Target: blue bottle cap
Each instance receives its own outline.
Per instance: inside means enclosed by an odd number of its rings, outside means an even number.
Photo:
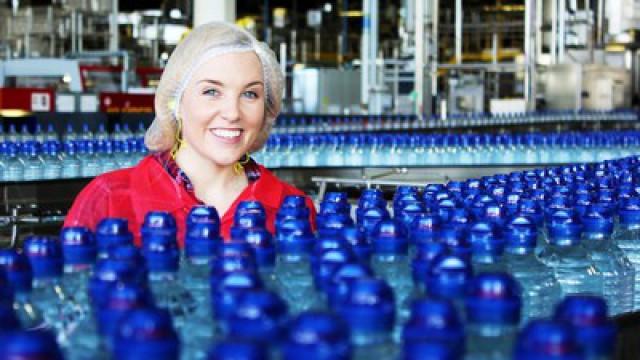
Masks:
[[[373,207],[367,209],[362,213],[362,217],[360,223],[358,224],[360,228],[363,232],[367,238],[373,236],[375,229],[379,222],[383,220],[389,219],[389,215],[388,211],[384,208]]]
[[[469,259],[471,253],[471,245],[468,238],[468,232],[466,226],[455,226],[451,224],[447,224],[441,228],[438,241],[446,246],[449,251]]]
[[[244,241],[252,247],[254,252],[257,265],[261,268],[274,266],[276,255],[275,245],[271,234],[265,228],[250,228],[245,230]]]
[[[421,202],[410,202],[403,205],[399,209],[399,213],[397,217],[404,226],[407,233],[411,228],[411,224],[413,223],[414,219],[425,213],[425,209]]]
[[[394,297],[392,289],[382,280],[371,278],[357,278],[352,280],[347,292],[337,307],[337,312],[349,325],[353,337],[355,334],[389,332],[393,329],[395,317],[395,312]]]
[[[319,215],[336,214],[334,213],[349,215],[351,211],[350,203],[334,202],[320,202],[320,208]]]
[[[326,192],[322,201],[324,202],[331,203],[341,203],[348,204],[348,194],[345,192]]]
[[[336,309],[339,304],[344,301],[344,297],[348,294],[351,283],[354,279],[361,278],[368,278],[373,277],[374,273],[369,267],[360,263],[353,262],[351,263],[344,263],[336,268],[330,279],[330,284],[326,289],[328,303],[332,309]]]
[[[66,227],[61,230],[60,237],[62,244],[64,263],[69,265],[90,264],[94,264],[97,254],[97,245],[93,233],[87,227]]]
[[[552,214],[550,223],[549,238],[550,243],[561,246],[567,246],[574,245],[579,243],[583,228],[583,226],[575,211],[571,210],[557,210]]]
[[[33,273],[29,259],[24,253],[18,252],[14,249],[0,249],[0,276],[0,282],[4,278],[4,274],[14,292],[19,293],[27,293],[31,291],[32,287]],[[0,299],[3,299],[8,296],[0,294]]]
[[[311,231],[311,227],[308,220],[302,220],[290,219],[283,222],[276,230],[276,248],[279,253],[285,253],[289,254],[296,253],[309,253],[311,250],[315,239]]]
[[[203,205],[196,205],[192,207],[187,216],[186,223],[188,229],[192,225],[198,224],[202,224],[217,225],[219,230],[220,222],[220,218],[218,213],[215,207],[211,206]]]
[[[279,208],[288,207],[301,208],[306,207],[306,200],[304,196],[300,195],[287,195],[283,200]]]
[[[0,347],[3,351],[0,355],[1,360],[25,359],[36,360],[63,360],[63,355],[56,341],[55,335],[52,332],[45,330],[34,331],[30,330],[19,330],[7,332],[0,337]]]
[[[349,226],[353,226],[353,222],[351,218],[348,214],[340,213],[329,213],[322,215],[318,215],[316,218],[316,222],[318,230],[318,234],[320,237],[323,236],[338,235],[344,227]]]
[[[97,324],[98,330],[102,336],[110,337],[114,335],[117,329],[119,323],[128,312],[137,309],[150,307],[154,306],[153,299],[150,291],[145,285],[132,282],[116,282],[108,288],[107,295],[101,307],[97,311]]]
[[[582,360],[584,358],[575,340],[574,333],[572,329],[567,325],[560,322],[549,320],[533,320],[527,324],[518,337],[515,347],[513,360]]]
[[[283,327],[287,314],[287,305],[277,294],[264,290],[248,290],[240,295],[231,315],[226,323],[227,334],[232,337],[243,338],[255,341],[261,341],[267,343],[279,342],[281,340]]]
[[[581,219],[584,226],[584,234],[602,234],[608,237],[613,233],[613,219],[611,215],[610,215],[599,206],[597,205],[592,205],[587,208],[585,213]]]
[[[480,219],[484,217],[485,212],[485,208],[488,204],[492,203],[496,203],[492,196],[486,193],[480,193],[473,197],[471,206],[471,210],[473,214],[476,219]]]
[[[217,258],[221,258],[227,256],[236,256],[234,255],[243,256],[247,256],[255,259],[255,254],[253,246],[247,242],[243,239],[235,240],[227,242],[220,243],[217,248],[216,253]]]
[[[211,298],[212,306],[216,319],[224,321],[229,318],[235,309],[240,296],[246,291],[260,289],[262,288],[262,282],[256,272],[244,270],[235,271],[224,273],[219,276],[211,276],[210,280]]]
[[[302,313],[292,320],[288,327],[282,349],[282,356],[284,360],[305,359],[323,359],[346,360],[350,359],[352,351],[351,347],[349,330],[347,324],[338,316],[332,313],[315,311]]]
[[[146,267],[147,267],[145,258],[142,255],[141,249],[136,246],[132,244],[127,244],[123,245],[120,245],[110,248],[106,258],[111,259],[121,260],[125,261],[130,262],[136,266],[142,267],[146,272]]]
[[[521,306],[521,289],[519,285],[513,277],[505,273],[481,273],[472,278],[468,286],[465,305],[467,321],[471,323],[512,326],[517,326],[520,320]]]
[[[143,235],[143,242],[142,255],[144,256],[149,272],[177,272],[179,267],[179,262],[180,256],[175,236],[173,235],[166,236],[162,235],[156,235],[154,232]]]
[[[216,249],[219,244],[222,243],[222,238],[220,237],[218,224],[200,222],[202,223],[193,223],[187,226],[184,245],[186,258],[191,258],[202,257],[209,258],[215,255]]]
[[[616,325],[607,315],[607,305],[604,299],[596,296],[582,295],[572,295],[564,298],[556,307],[554,319],[560,321],[570,324],[573,328],[576,340],[583,350],[589,356],[606,358],[612,357],[615,351],[617,332]]]
[[[623,200],[620,205],[618,210],[619,220],[621,224],[627,225],[631,225],[640,224],[640,197],[631,197],[631,198]]]
[[[281,207],[278,211],[276,215],[275,223],[274,224],[277,230],[286,220],[309,220],[309,209],[306,207],[296,207],[288,206],[286,207]]]
[[[133,244],[133,236],[128,227],[128,223],[127,219],[119,218],[105,218],[99,222],[96,228],[96,239],[99,251],[107,251],[109,247],[122,244]]]
[[[409,228],[409,239],[412,244],[419,247],[422,244],[437,241],[441,225],[440,217],[434,214],[428,214],[424,213],[415,217]]]
[[[536,247],[538,234],[536,225],[530,217],[521,213],[518,213],[512,218],[504,229],[502,233],[505,240],[505,251],[514,254],[522,254]]]
[[[421,244],[416,250],[416,254],[411,263],[412,277],[415,284],[424,284],[428,271],[431,267],[435,258],[439,255],[446,253],[447,249],[445,245],[441,243],[432,242]]]
[[[495,256],[500,256],[504,251],[505,241],[497,236],[495,227],[491,222],[479,221],[472,225],[469,232],[469,238],[471,245],[473,255],[480,255],[489,254]]]
[[[133,310],[127,313],[120,323],[114,339],[113,350],[114,357],[125,360],[132,359],[153,358],[159,360],[175,360],[179,359],[180,353],[180,343],[177,332],[175,331],[170,314],[166,309],[154,308],[143,308]]]
[[[23,247],[25,253],[29,259],[33,272],[34,279],[56,277],[61,277],[63,270],[63,256],[60,242],[55,238],[47,236],[34,236],[26,237]]]
[[[169,212],[161,211],[149,211],[145,216],[144,221],[141,227],[141,233],[144,243],[144,238],[151,235],[156,236],[171,237],[175,238],[177,230],[175,219]]]
[[[119,281],[124,282],[134,282],[142,285],[146,285],[146,269],[133,262],[120,259],[104,259],[98,261],[95,266],[92,274],[88,282],[88,295],[94,310],[102,307],[106,299],[111,286]]]
[[[466,287],[472,275],[472,271],[470,263],[462,257],[454,254],[443,254],[436,257],[433,261],[433,265],[427,273],[425,287],[427,294],[435,298],[452,299],[462,299],[465,294]]]
[[[266,213],[263,205],[259,201],[255,200],[244,200],[246,201],[241,201],[238,205],[234,214],[234,223],[236,223],[238,218],[248,213],[262,215],[263,218],[266,218]]]
[[[404,227],[394,220],[381,220],[377,225],[372,238],[372,246],[374,254],[393,254],[406,255],[408,251],[408,240],[405,234]]]
[[[368,261],[371,255],[372,251],[372,247],[370,243],[366,238],[364,233],[354,226],[349,226],[342,229],[341,236],[350,244],[355,255],[362,261]]]
[[[267,348],[263,343],[254,342],[244,339],[225,339],[211,347],[207,354],[207,360],[268,360],[269,358]]]
[[[411,303],[410,312],[410,316],[403,328],[402,335],[402,340],[407,343],[426,341],[432,341],[444,343],[452,347],[458,347],[464,350],[464,329],[456,309],[452,302],[442,299],[435,299],[421,298]]]
[[[323,251],[315,256],[315,259],[312,263],[312,270],[315,286],[321,291],[326,292],[331,283],[330,282],[335,271],[342,265],[356,261],[355,257],[349,249],[329,249]]]

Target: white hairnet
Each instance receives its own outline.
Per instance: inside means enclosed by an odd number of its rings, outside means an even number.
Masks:
[[[187,85],[198,67],[214,57],[224,54],[238,52],[254,52],[258,57],[262,65],[265,88],[265,117],[261,131],[250,150],[252,152],[259,150],[264,144],[280,110],[283,85],[284,80],[277,60],[272,50],[265,44],[256,40],[250,33],[232,24],[221,22],[213,22],[195,27],[178,45],[171,55],[163,72],[155,94],[155,118],[145,135],[145,145],[152,151],[168,151],[174,145],[181,98]]]

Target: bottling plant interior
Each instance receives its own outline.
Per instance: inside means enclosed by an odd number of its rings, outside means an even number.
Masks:
[[[303,0],[0,0],[0,360],[99,359],[334,360],[571,360],[640,360],[640,51],[640,0]]]

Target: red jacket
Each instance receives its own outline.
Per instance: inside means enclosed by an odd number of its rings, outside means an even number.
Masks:
[[[178,227],[178,241],[181,248],[183,245],[186,216],[191,208],[199,201],[176,182],[153,156],[147,156],[134,167],[115,171],[98,176],[87,185],[78,195],[66,217],[64,226],[85,226],[95,230],[97,223],[105,217],[119,217],[128,219],[129,228],[134,235],[136,245],[140,245],[140,228],[146,213],[152,210],[168,211],[175,217]],[[246,200],[258,200],[263,204],[267,217],[267,227],[270,232],[274,233],[274,222],[277,210],[286,195],[304,195],[303,192],[279,179],[269,171],[260,165],[261,174],[259,179],[249,185],[237,198],[226,213],[221,215],[221,235],[227,240],[233,221],[233,215],[239,202]],[[311,222],[315,225],[315,211],[311,199],[307,197],[307,204],[311,210]]]

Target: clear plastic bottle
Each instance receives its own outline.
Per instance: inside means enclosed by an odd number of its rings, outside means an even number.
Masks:
[[[43,145],[43,151],[42,160],[44,165],[43,174],[43,179],[58,179],[62,177],[62,162],[59,155],[61,144],[54,140],[47,140]]]
[[[549,230],[549,244],[541,252],[539,259],[553,270],[556,278],[560,284],[563,297],[570,294],[589,293],[601,295],[603,291],[603,285],[602,274],[598,271],[581,243],[581,238],[583,227],[575,211],[569,210],[558,210],[553,213],[548,224]]]
[[[622,201],[618,209],[618,222],[616,227],[612,236],[614,243],[621,249],[634,267],[635,275],[635,281],[634,288],[635,290],[633,311],[640,310],[640,282],[640,198],[634,197]]]
[[[393,291],[384,281],[372,278],[359,278],[353,280],[341,303],[337,305],[337,313],[348,323],[351,334],[351,342],[354,347],[353,359],[357,360],[374,359],[392,359],[397,356],[398,350],[392,339],[392,334],[395,318],[395,311]]]
[[[520,283],[522,290],[522,316],[523,322],[533,318],[541,318],[550,316],[551,309],[550,304],[555,304],[561,297],[561,288],[552,270],[537,259],[535,252],[538,233],[535,223],[527,216],[521,213],[514,216],[507,225],[503,232],[503,236],[506,242],[504,258],[507,271]]]
[[[61,153],[62,171],[62,178],[77,178],[81,176],[81,168],[82,168],[80,159],[77,156],[77,148],[75,142],[71,141],[65,141],[63,144],[63,156]]]
[[[521,305],[520,288],[515,279],[505,273],[487,273],[477,275],[471,280],[465,303],[467,323],[467,360],[488,360],[511,359],[513,344],[519,327]]]
[[[295,360],[303,358],[315,358],[320,357],[324,359],[350,359],[352,351],[347,324],[338,316],[332,313],[324,312],[306,312],[292,319],[290,324],[286,331],[282,348],[282,360]]]
[[[38,143],[34,141],[24,142],[22,150],[23,155],[22,159],[24,168],[23,180],[39,180],[43,178],[43,174],[44,166],[45,165],[39,155],[40,151]]]
[[[7,144],[5,166],[4,181],[22,181],[24,178],[24,173],[25,169],[23,164],[20,160],[18,156],[18,148],[17,144],[13,143]]]
[[[171,359],[180,359],[180,340],[175,328],[169,310],[149,307],[131,311],[123,318],[114,337],[113,357],[122,360],[136,360],[146,358]],[[154,334],[154,336],[149,336],[149,334]]]

